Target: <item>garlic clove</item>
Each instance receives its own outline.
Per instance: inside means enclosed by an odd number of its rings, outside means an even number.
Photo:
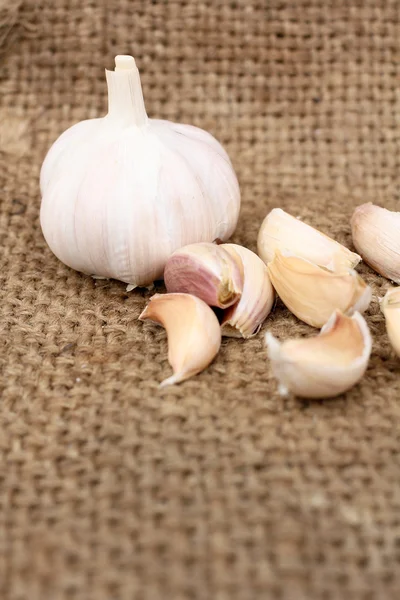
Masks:
[[[400,226],[400,213],[391,211],[375,205],[371,203],[367,203],[357,207],[354,212],[351,221],[353,242],[357,250],[368,265],[369,265],[377,272],[387,278],[397,283],[400,283],[400,240],[399,236]]]
[[[267,266],[271,281],[277,293],[289,310],[301,320],[315,327],[320,327],[327,321],[334,310],[339,309],[348,315],[355,311],[364,312],[370,304],[372,294],[371,289],[354,270],[335,273],[296,256],[284,255],[278,250],[273,260]]]
[[[140,316],[140,320],[150,319],[164,326],[167,332],[168,342],[168,360],[173,369],[174,374],[162,382],[160,386],[166,386],[183,381],[199,373],[210,364],[218,352],[221,342],[221,332],[218,320],[211,308],[200,299],[190,294],[178,293],[170,293],[168,294],[156,294],[150,299],[149,303]]]
[[[334,397],[345,392],[355,385],[365,373],[370,355],[372,344],[370,332],[366,321],[359,313],[355,313],[352,317],[348,317],[336,310],[318,335],[307,339],[303,338],[286,340],[282,344],[270,333],[266,333],[266,342],[273,372],[279,383],[279,390],[282,395],[286,395],[290,392],[297,396],[316,399]]]
[[[324,267],[332,271],[354,268],[360,261],[361,257],[318,230],[287,213],[279,208],[274,208],[265,218],[261,226],[258,237],[258,254],[266,264],[274,259],[275,250],[285,251]]]
[[[390,342],[397,355],[400,356],[400,287],[395,287],[388,290],[384,297],[381,301],[380,306],[385,318],[386,328]]]
[[[186,246],[174,252],[167,262],[164,272],[164,281],[168,292],[176,292],[193,294],[211,306],[226,308],[237,302],[240,297],[243,287],[243,268],[240,260],[235,260],[223,246],[210,243],[199,243]]]
[[[244,276],[244,282],[242,294],[237,303],[225,310],[222,320],[222,335],[232,337],[239,337],[248,338],[256,334],[270,312],[274,302],[275,294],[268,273],[267,267],[255,253],[244,247],[234,244],[224,244],[220,247],[231,255],[237,263],[242,265]]]

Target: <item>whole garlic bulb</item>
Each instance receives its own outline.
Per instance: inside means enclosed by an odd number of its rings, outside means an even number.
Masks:
[[[41,169],[41,226],[47,243],[58,258],[73,269],[95,276],[119,279],[134,287],[148,285],[162,276],[166,260],[177,249],[190,243],[229,239],[236,226],[240,205],[240,192],[236,176],[225,150],[210,134],[196,127],[148,118],[145,109],[138,69],[132,56],[116,56],[116,71],[106,71],[109,105],[106,117],[83,121],[66,130],[49,150]]]

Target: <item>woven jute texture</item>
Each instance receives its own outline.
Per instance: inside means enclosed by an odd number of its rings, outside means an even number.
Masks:
[[[100,0],[4,1],[0,13],[0,309],[1,313],[0,444],[0,599],[5,600],[387,600],[400,598],[400,363],[389,346],[378,301],[390,284],[363,264],[358,270],[373,287],[374,299],[366,316],[375,341],[367,376],[346,395],[330,401],[312,402],[279,398],[262,341],[267,328],[279,337],[315,334],[278,303],[259,335],[248,341],[224,339],[219,356],[204,373],[181,385],[159,390],[159,381],[171,374],[163,328],[136,320],[151,293],[146,290],[126,293],[124,283],[92,280],[67,268],[52,255],[42,236],[39,223],[39,170],[46,151],[63,129],[80,120],[106,114],[105,66],[112,69],[114,54],[133,53],[139,66],[149,115],[198,125],[214,134],[226,147],[237,171],[242,191],[242,212],[233,240],[255,250],[259,224],[270,209],[278,205],[352,247],[349,220],[354,206],[370,200],[395,210],[400,204],[400,6],[398,0]]]

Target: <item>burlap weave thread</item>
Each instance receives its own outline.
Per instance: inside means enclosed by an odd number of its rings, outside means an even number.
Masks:
[[[105,67],[112,69],[114,54],[133,53],[140,68],[148,115],[194,124],[211,131],[226,147],[237,171],[243,196],[241,218],[233,241],[255,249],[258,228],[267,211],[278,205],[351,247],[349,219],[355,205],[371,200],[392,209],[399,208],[400,138],[400,8],[398,0],[97,0],[29,0],[0,9],[0,171],[0,397],[0,599],[5,600],[392,600],[400,598],[400,364],[388,343],[378,301],[390,284],[363,264],[358,270],[373,287],[374,299],[367,317],[375,341],[367,376],[348,394],[332,401],[312,402],[278,398],[266,356],[262,335],[268,327],[279,338],[315,333],[278,304],[258,336],[248,341],[224,339],[219,357],[203,374],[183,384],[160,391],[157,384],[170,374],[165,330],[136,320],[150,295],[146,290],[127,294],[123,283],[93,280],[64,267],[46,247],[39,225],[39,170],[46,151],[63,129],[80,120],[106,113]]]

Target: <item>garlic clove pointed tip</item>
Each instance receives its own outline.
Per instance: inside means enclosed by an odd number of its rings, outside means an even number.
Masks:
[[[288,387],[281,383],[278,386],[278,393],[281,397],[285,398],[289,396],[290,394]]]
[[[138,320],[143,321],[147,319],[152,317],[148,316],[148,312],[149,306],[146,306],[141,313],[138,318]]]
[[[365,283],[360,276],[360,285],[365,286],[362,292],[355,301],[355,302],[352,306],[348,312],[349,315],[356,313],[363,313],[367,311],[372,300],[372,288]]]
[[[273,360],[277,360],[279,356],[280,347],[280,343],[274,335],[268,331],[267,331],[265,335],[265,341],[267,348],[269,357]]]
[[[158,387],[161,389],[165,388],[180,382],[183,381],[181,373],[177,373],[165,379],[160,383]]]

